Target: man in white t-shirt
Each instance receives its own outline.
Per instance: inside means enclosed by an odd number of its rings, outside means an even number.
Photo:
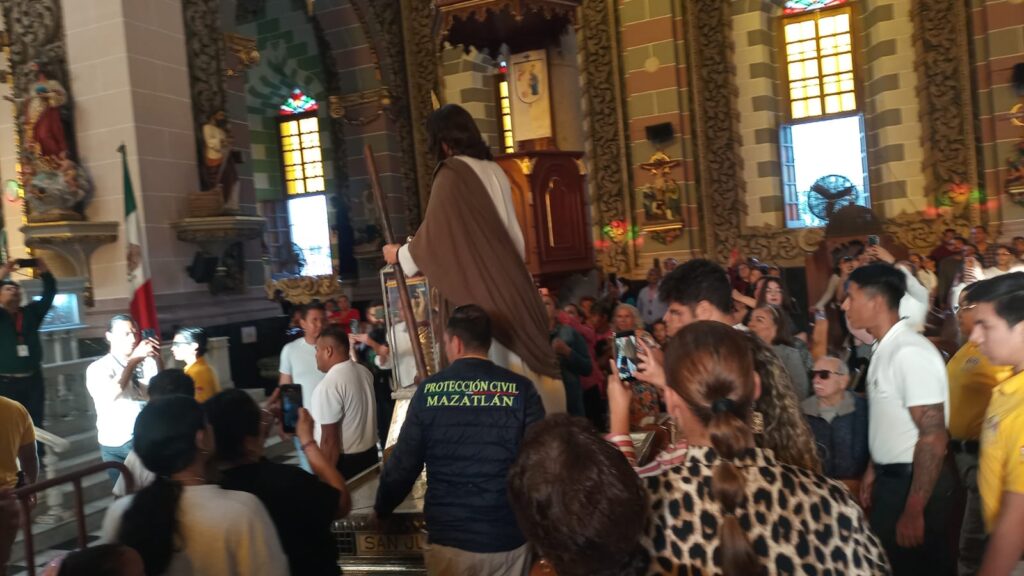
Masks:
[[[304,332],[303,337],[286,344],[281,351],[279,367],[279,384],[298,384],[302,386],[302,397],[304,406],[311,407],[315,389],[326,374],[317,368],[315,345],[323,327],[327,325],[327,316],[323,305],[317,303],[303,306],[300,321],[300,326]]]
[[[870,523],[885,547],[895,574],[950,574],[956,571],[948,542],[952,541],[949,533],[955,483],[952,471],[943,464],[948,440],[948,377],[942,357],[933,344],[915,330],[910,319],[900,319],[900,302],[908,291],[905,271],[881,262],[858,268],[849,276],[847,298],[842,307],[852,328],[866,330],[876,340],[867,376],[867,389],[869,404],[869,448],[872,460],[862,482],[861,497],[864,506],[871,509]]]
[[[327,373],[315,391],[310,411],[317,425],[314,429],[314,437],[329,461],[335,462],[338,469],[346,480],[378,463],[376,422],[376,408],[372,375],[369,370],[352,360],[350,356],[348,336],[341,327],[329,326],[322,330],[316,344],[316,366]]]
[[[96,415],[97,439],[100,446],[101,457],[104,462],[114,461],[123,463],[132,449],[135,420],[148,399],[148,382],[161,368],[159,343],[154,337],[140,340],[138,328],[130,315],[118,314],[111,318],[105,336],[110,346],[110,352],[89,365],[86,372],[86,385],[95,405]],[[107,473],[115,484],[120,474],[111,468]]]

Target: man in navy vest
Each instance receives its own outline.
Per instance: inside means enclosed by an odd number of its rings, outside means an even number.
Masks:
[[[413,397],[399,439],[392,454],[383,467],[375,507],[378,516],[387,516],[405,499],[426,464],[428,474],[424,509],[430,544],[425,554],[428,574],[479,574],[525,576],[530,568],[530,554],[507,497],[507,471],[516,458],[527,427],[545,417],[541,399],[531,381],[488,360],[491,339],[491,320],[481,306],[465,305],[455,309],[447,323],[444,337],[449,367],[422,382]]]

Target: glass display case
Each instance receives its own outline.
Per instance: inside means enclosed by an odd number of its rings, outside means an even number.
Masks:
[[[380,271],[382,290],[384,296],[385,317],[388,333],[387,337],[392,357],[392,374],[393,390],[397,392],[414,384],[416,375],[416,365],[408,329],[402,316],[397,281],[394,270],[391,266],[387,266]],[[416,322],[415,332],[419,343],[423,350],[429,375],[436,372],[440,361],[440,339],[434,334],[435,318],[438,308],[432,301],[429,285],[425,277],[417,276],[406,280]]]

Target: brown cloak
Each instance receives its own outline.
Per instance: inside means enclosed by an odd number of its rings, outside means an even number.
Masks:
[[[456,158],[450,158],[441,164],[435,173],[431,194],[424,219],[409,247],[412,258],[433,287],[453,306],[472,304],[480,305],[491,317],[494,336],[500,343],[519,356],[528,367],[539,374],[560,378],[559,364],[549,343],[547,314],[531,276],[507,231],[483,182],[469,164]]]

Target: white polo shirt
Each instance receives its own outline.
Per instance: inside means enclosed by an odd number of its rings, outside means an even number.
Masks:
[[[867,376],[867,385],[870,415],[869,420],[869,447],[872,459],[877,464],[912,463],[914,450],[919,436],[917,427],[910,414],[909,407],[943,403],[947,426],[949,419],[949,408],[947,372],[941,355],[932,343],[913,329],[912,323],[905,319],[896,323],[874,347]]]
[[[118,447],[133,439],[135,421],[145,404],[144,390],[136,390],[131,384],[122,392],[119,381],[126,364],[109,353],[88,366],[86,373],[86,385],[95,405],[97,434],[98,443],[103,446]],[[156,363],[152,358],[146,358],[137,369],[139,374],[138,381],[143,386],[148,386],[149,381],[158,371]]]
[[[303,406],[308,408],[312,406],[314,391],[326,374],[318,370],[316,365],[315,346],[306,342],[304,338],[301,337],[283,346],[280,356],[279,373],[291,375],[292,383],[301,385],[302,389]]]
[[[375,446],[377,442],[376,409],[372,375],[368,369],[349,359],[332,367],[316,388],[310,411],[315,421],[314,438],[319,444],[321,437],[321,426],[339,423],[339,431],[341,438],[341,453],[352,454],[363,452]]]

